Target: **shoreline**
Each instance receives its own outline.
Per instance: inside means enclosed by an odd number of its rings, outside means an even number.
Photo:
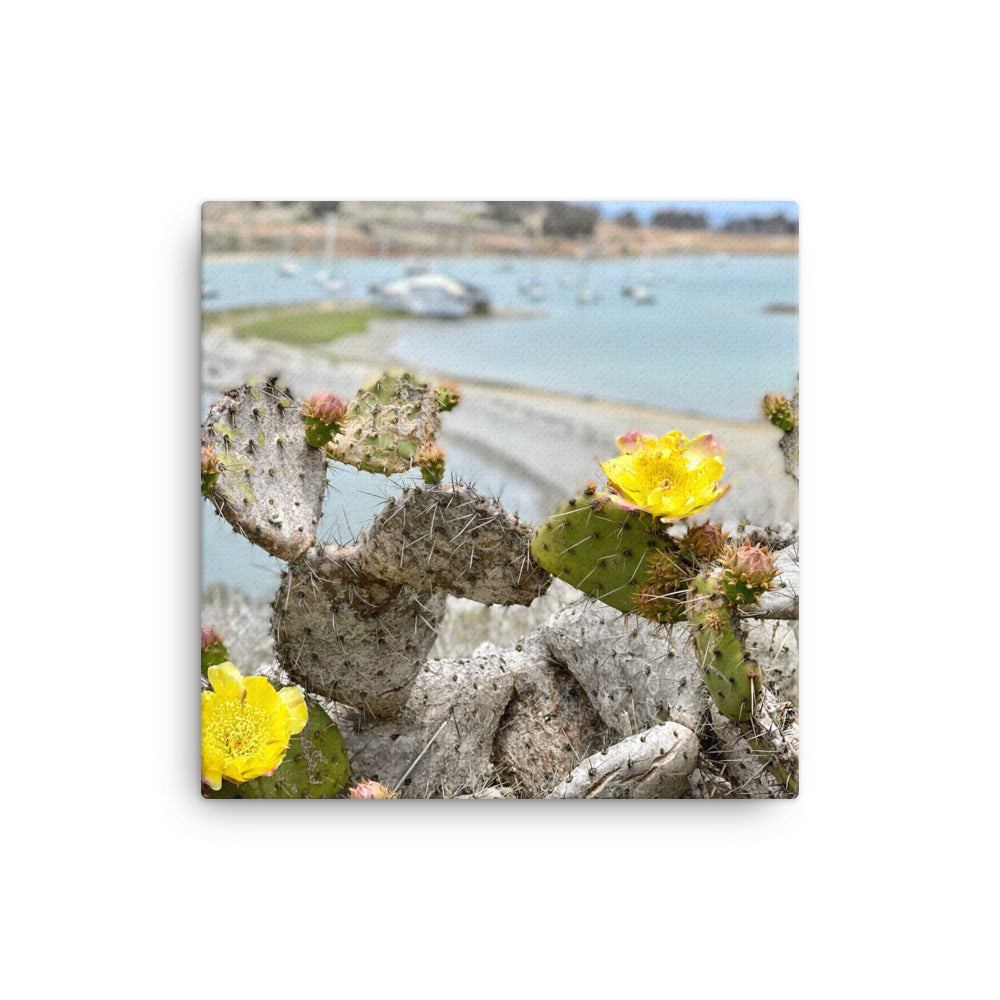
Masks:
[[[729,240],[717,244],[647,252],[643,254],[612,254],[589,257],[590,261],[607,261],[655,263],[692,257],[711,257],[721,254],[729,256],[799,256],[798,243],[752,244],[743,245]],[[357,252],[338,254],[337,260],[378,260],[409,262],[423,260],[431,261],[446,260],[510,262],[517,264],[548,261],[560,261],[577,264],[582,260],[579,252],[567,251],[558,253],[510,254],[492,252],[480,253],[432,253],[382,252],[376,247],[367,252]],[[280,263],[286,260],[326,260],[322,251],[286,254],[275,250],[240,250],[236,251],[207,251],[201,255],[201,263]]]
[[[514,483],[524,519],[534,521],[555,509],[589,481],[602,478],[597,462],[618,453],[615,438],[635,428],[659,435],[678,429],[690,437],[709,430],[726,446],[726,479],[734,488],[713,506],[712,517],[728,523],[744,519],[764,525],[798,524],[798,489],[784,471],[778,443],[783,434],[761,417],[759,421],[744,422],[605,399],[570,395],[555,390],[457,377],[451,372],[421,368],[417,374],[428,381],[453,379],[462,390],[462,402],[443,419],[440,443],[446,454],[457,456],[454,472],[471,463],[478,486],[496,495]],[[399,333],[397,320],[375,319],[365,332],[346,335],[326,346],[304,349],[261,340],[241,340],[219,331],[205,331],[202,340],[202,390],[220,394],[252,377],[278,376],[300,399],[324,388],[348,399],[362,383],[391,369],[406,368],[393,351]]]

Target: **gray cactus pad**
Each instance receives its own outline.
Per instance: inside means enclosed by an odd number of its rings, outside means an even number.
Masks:
[[[370,575],[487,604],[529,604],[543,592],[552,578],[536,564],[530,552],[531,527],[520,523],[493,500],[479,496],[472,488],[460,485],[436,485],[407,489],[400,497],[392,498],[378,515],[362,544],[360,564]]]
[[[515,664],[509,661],[518,658],[508,650],[468,659],[428,661],[417,677],[406,706],[395,720],[342,731],[351,759],[353,780],[376,779],[394,789],[398,783],[401,796],[408,798],[426,798],[481,791],[493,775],[491,756],[493,735],[513,693]]]
[[[566,668],[552,661],[548,654],[542,630],[525,638],[516,651],[523,654],[515,673],[515,691],[495,734],[493,756],[500,780],[526,798],[542,798],[585,757],[608,743],[608,731],[580,685]]]
[[[690,637],[690,626],[685,623],[665,627],[635,616],[626,616],[599,602],[581,601],[561,611],[550,622],[546,637],[550,654],[570,670],[587,693],[606,724],[624,736],[673,719],[694,728],[708,705],[708,698]]]
[[[320,451],[306,445],[300,409],[290,394],[272,382],[232,389],[212,406],[202,428],[202,444],[211,449],[224,467],[209,498],[218,512],[240,533],[272,555],[290,561],[299,557],[314,542],[326,484],[326,459]]]
[[[358,708],[378,718],[395,717],[406,702],[412,683],[436,637],[437,624],[444,610],[445,595],[433,595],[365,576],[358,567],[355,549],[330,548],[314,547],[284,573],[273,607],[272,627],[276,658],[293,682],[320,696]]]

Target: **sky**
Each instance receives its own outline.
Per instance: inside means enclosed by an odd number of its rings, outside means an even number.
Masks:
[[[648,222],[653,213],[661,209],[673,209],[684,211],[705,212],[710,226],[715,227],[733,218],[755,215],[770,216],[782,211],[787,218],[799,218],[798,204],[793,201],[762,201],[594,201],[587,204],[599,206],[603,217],[611,218],[630,208],[642,222]]]

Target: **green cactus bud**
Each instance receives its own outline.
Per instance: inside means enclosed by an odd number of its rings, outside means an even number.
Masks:
[[[211,449],[201,446],[201,491],[204,496],[211,493],[217,482],[219,475],[222,470],[222,465]]]
[[[415,461],[425,482],[432,484],[440,482],[443,478],[445,470],[445,454],[441,448],[435,444],[431,443],[420,448],[416,455]]]
[[[207,675],[208,668],[221,663],[228,662],[230,658],[218,634],[213,627],[202,627],[201,632],[201,672]]]
[[[342,427],[347,408],[346,403],[339,397],[328,391],[314,393],[302,406],[302,414],[305,419],[305,434],[307,443],[314,448],[323,448]]]
[[[690,527],[680,544],[683,552],[693,564],[716,560],[721,556],[728,540],[728,535],[720,526],[707,522],[707,523]]]
[[[667,623],[683,621],[686,616],[686,593],[690,572],[677,551],[671,549],[654,553],[648,560],[649,570],[644,583],[634,594],[633,601],[640,616],[656,622]]]
[[[441,412],[447,412],[451,410],[459,403],[461,396],[459,388],[454,382],[447,381],[442,383],[435,388],[435,393],[438,403]]]
[[[773,392],[765,395],[763,402],[763,410],[768,419],[773,425],[786,432],[791,432],[795,428],[796,418],[792,406],[784,395]]]
[[[770,589],[770,585],[777,573],[773,558],[766,548],[754,545],[745,544],[738,546],[729,546],[722,555],[723,569],[720,581],[720,590],[731,603],[739,605],[756,603],[759,596]]]

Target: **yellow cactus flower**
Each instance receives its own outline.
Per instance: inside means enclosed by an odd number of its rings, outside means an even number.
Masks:
[[[657,438],[637,430],[617,438],[617,444],[623,454],[600,464],[608,479],[609,485],[619,496],[620,505],[644,510],[665,521],[678,519],[697,513],[725,494],[730,486],[720,487],[719,482],[725,470],[721,457],[724,450],[711,434],[702,434],[690,440],[677,430]]]
[[[233,663],[225,662],[208,668],[207,675],[213,691],[202,691],[202,781],[215,791],[220,790],[223,777],[236,784],[273,773],[285,756],[291,736],[300,732],[308,720],[308,711],[302,691],[297,687],[286,687],[277,692],[265,677],[243,677]]]

